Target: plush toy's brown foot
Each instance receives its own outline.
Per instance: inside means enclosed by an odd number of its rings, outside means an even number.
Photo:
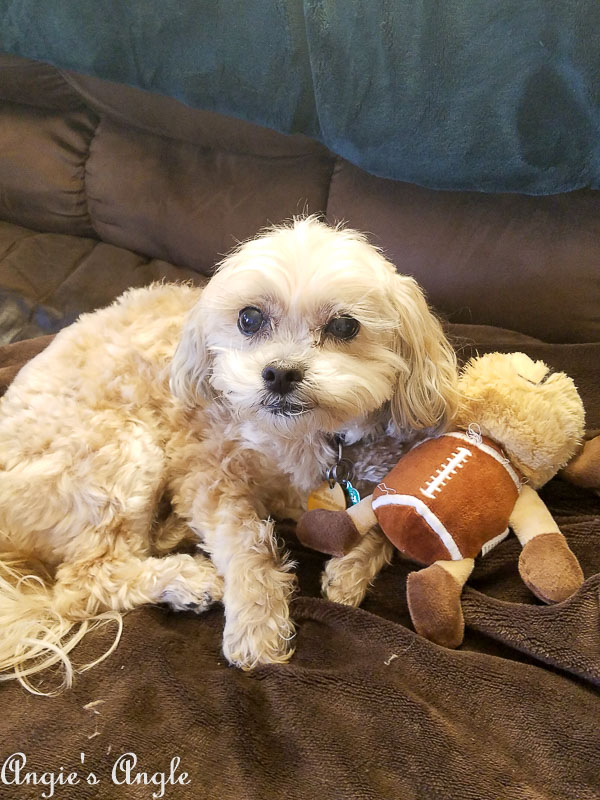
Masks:
[[[409,574],[407,584],[407,596],[410,615],[416,631],[425,638],[438,644],[450,648],[456,648],[462,643],[464,636],[464,621],[461,604],[462,585],[445,569],[437,564],[433,564],[425,569]]]
[[[305,546],[333,556],[339,557],[348,553],[362,538],[351,518],[345,511],[334,511],[322,509],[314,509],[303,514],[297,524],[296,534],[301,543]]]
[[[519,558],[519,572],[525,584],[539,599],[546,603],[555,603],[563,601],[575,593],[584,581],[583,573],[576,557],[570,549],[564,536],[560,533],[553,532],[536,536],[526,543]]]

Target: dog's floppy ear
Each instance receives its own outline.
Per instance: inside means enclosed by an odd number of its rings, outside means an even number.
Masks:
[[[430,429],[432,433],[443,430],[454,416],[458,406],[457,365],[455,353],[445,336],[440,323],[429,309],[422,291],[414,279],[397,274],[392,281],[392,301],[398,313],[398,325],[394,347],[406,366],[399,372],[397,386],[391,401],[391,412],[394,423],[399,430]]]
[[[170,384],[171,392],[187,407],[202,405],[215,395],[208,381],[211,365],[211,358],[207,348],[201,310],[197,303],[189,314],[184,324],[182,335],[172,360],[170,371]]]

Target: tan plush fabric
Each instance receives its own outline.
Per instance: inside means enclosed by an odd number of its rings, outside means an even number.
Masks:
[[[581,487],[592,489],[600,493],[600,436],[596,436],[585,443],[582,449],[562,472],[562,477],[567,480]]]

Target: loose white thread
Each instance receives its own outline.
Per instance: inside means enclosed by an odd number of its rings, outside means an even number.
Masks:
[[[482,437],[481,428],[478,423],[470,423],[467,429],[467,436],[474,444],[479,445],[482,443]]]

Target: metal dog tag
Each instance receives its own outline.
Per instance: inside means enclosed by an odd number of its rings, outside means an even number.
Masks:
[[[308,510],[321,509],[336,511],[343,511],[360,501],[360,495],[350,480],[352,473],[353,465],[349,460],[342,457],[342,440],[338,438],[338,458],[336,463],[327,470],[326,480],[310,493],[307,503]]]
[[[314,490],[310,494],[308,498],[307,505],[308,510],[321,509],[335,511],[346,510],[346,496],[341,484],[335,481],[331,484],[329,480],[325,480]]]

